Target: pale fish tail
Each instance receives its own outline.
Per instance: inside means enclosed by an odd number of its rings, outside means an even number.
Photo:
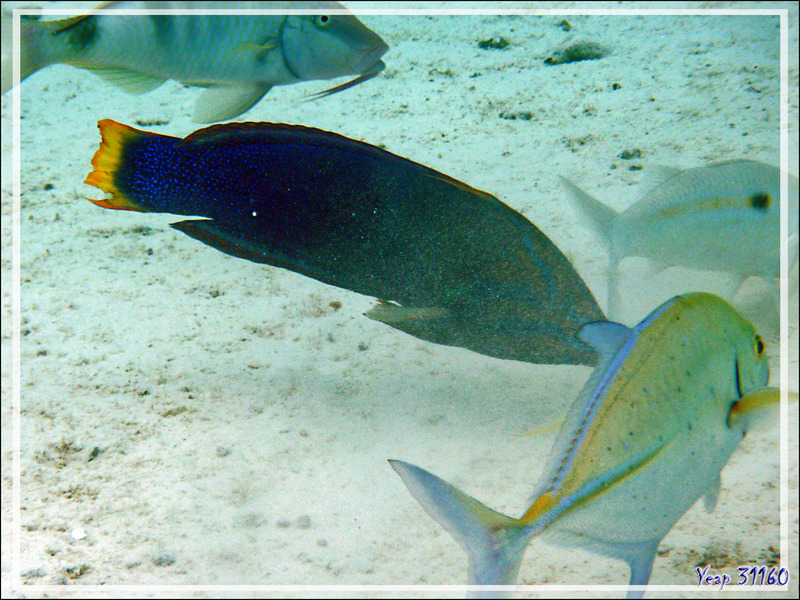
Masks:
[[[614,227],[619,214],[581,189],[565,177],[560,177],[561,183],[569,193],[569,198],[580,214],[584,216],[589,227],[596,232],[609,254],[609,274],[607,304],[607,312],[610,316],[618,313],[620,308],[618,266],[620,258],[614,242]]]
[[[469,559],[469,584],[477,586],[513,586],[528,542],[534,533],[521,521],[492,510],[434,475],[420,468],[401,461],[389,460],[391,465],[401,478],[411,493],[427,512],[445,528],[467,552]],[[512,590],[497,588],[478,588],[470,595],[474,597],[504,597]]]
[[[20,20],[20,81],[42,68],[58,61],[46,50],[46,35],[54,29],[56,21],[40,21],[22,16]],[[13,74],[13,49],[14,45],[13,28],[13,19],[4,13],[0,21],[2,25],[2,77],[0,93],[4,93],[13,87],[14,83]]]

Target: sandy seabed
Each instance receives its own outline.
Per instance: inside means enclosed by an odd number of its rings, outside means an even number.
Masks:
[[[168,227],[172,216],[100,210],[84,200],[99,193],[83,183],[100,140],[96,123],[103,118],[182,137],[201,127],[190,120],[198,90],[170,82],[141,97],[127,95],[85,71],[57,65],[35,74],[21,85],[21,584],[14,589],[12,542],[12,223],[12,94],[2,97],[2,597],[118,595],[120,590],[86,590],[82,585],[465,584],[467,557],[449,535],[416,504],[386,460],[394,457],[425,467],[506,515],[523,513],[555,436],[551,426],[561,420],[590,372],[590,368],[524,364],[426,343],[361,316],[375,301],[295,274],[226,256]],[[326,81],[277,88],[239,120],[297,123],[329,130],[388,149],[495,195],[530,219],[559,246],[604,306],[607,258],[600,244],[569,204],[557,178],[562,174],[618,210],[636,201],[654,164],[686,168],[741,157],[777,164],[779,153],[779,18],[772,16],[372,16],[361,19],[389,43],[386,72],[374,80],[324,100],[302,103],[303,96],[327,88]],[[793,577],[788,596],[798,596],[797,403],[790,405],[789,556],[779,557],[779,439],[777,427],[749,434],[723,471],[718,509],[709,515],[698,501],[662,541],[650,584],[697,584],[696,564],[735,576],[739,565],[784,564]],[[533,540],[518,577],[522,584],[626,584],[629,570],[622,562]],[[639,259],[623,263],[625,310],[619,320],[631,326],[675,293],[702,289],[723,293],[725,277],[671,268],[650,279]],[[790,171],[798,174],[797,3],[672,3],[673,8],[789,8],[790,29]],[[762,331],[773,363],[773,382],[778,382],[778,318],[766,283],[751,279],[733,301]],[[546,67],[544,58],[570,38],[596,41],[613,51],[603,59]],[[797,268],[790,284],[790,347],[797,348]],[[510,42],[505,49],[480,49],[478,41],[503,36]],[[580,3],[507,3],[503,7],[581,7]],[[384,7],[443,8],[454,3],[390,3]],[[646,3],[603,3],[599,7],[646,8]],[[797,351],[790,360],[792,388],[797,389]],[[624,161],[620,154],[638,149],[642,158]],[[161,595],[157,587],[122,594]],[[754,587],[737,594],[774,596]],[[225,595],[210,587],[194,596]]]

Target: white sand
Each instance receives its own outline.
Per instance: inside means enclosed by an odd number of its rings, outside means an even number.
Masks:
[[[100,194],[83,183],[99,141],[96,120],[107,117],[137,127],[137,120],[164,123],[146,129],[182,137],[199,128],[189,117],[199,91],[171,82],[141,97],[128,96],[85,71],[57,65],[37,73],[22,84],[22,124],[21,570],[23,584],[465,584],[467,559],[457,543],[415,503],[385,459],[397,458],[425,467],[508,515],[524,511],[554,435],[523,436],[528,430],[560,420],[589,374],[589,369],[506,362],[420,341],[361,316],[374,301],[295,274],[228,257],[169,228],[172,216],[101,210],[82,199]],[[617,209],[634,202],[651,164],[694,167],[712,161],[743,157],[778,162],[778,18],[567,16],[575,36],[607,44],[614,52],[604,59],[546,68],[542,60],[569,35],[556,26],[562,17],[366,16],[362,19],[390,44],[383,76],[326,100],[301,104],[301,97],[328,87],[323,81],[275,89],[243,118],[314,126],[378,145],[490,192],[527,216],[570,257],[602,305],[605,301],[605,253],[568,204],[556,177],[562,173]],[[650,583],[694,585],[696,565],[714,556],[735,577],[737,565],[765,565],[779,545],[779,431],[774,427],[748,435],[723,472],[718,510],[708,515],[700,502],[683,517],[661,544]],[[12,589],[11,235],[11,93],[2,97],[2,524],[2,597],[41,597],[42,588]],[[625,564],[533,540],[521,570],[520,583],[625,584],[629,577]],[[630,291],[626,324],[633,324],[676,291],[724,289],[722,277],[669,270],[652,283],[638,278],[640,262],[625,263]],[[773,381],[778,382],[778,323],[767,288],[754,280],[737,296],[736,303],[761,329],[774,362]],[[798,173],[797,3],[674,3],[676,7],[776,6],[791,9],[791,172]],[[791,405],[790,553],[781,557],[793,576],[790,597],[798,591],[797,403]],[[511,44],[506,50],[480,50],[477,41],[502,34]],[[81,588],[54,588],[47,596],[86,595]],[[640,147],[642,160],[621,161],[620,152]],[[532,112],[532,120],[505,120],[500,113]],[[797,274],[792,280],[791,313],[797,315]],[[797,353],[792,356],[792,388],[797,389]],[[393,6],[442,7],[442,2]],[[796,318],[789,343],[797,346]]]

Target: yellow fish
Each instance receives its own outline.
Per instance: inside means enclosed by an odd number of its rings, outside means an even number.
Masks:
[[[778,400],[780,392],[767,386],[769,373],[764,343],[751,324],[722,299],[707,293],[695,293],[670,299],[632,329],[616,323],[600,322],[585,325],[578,336],[598,350],[602,359],[574,403],[559,434],[530,508],[518,520],[494,511],[426,471],[401,461],[390,461],[414,497],[465,548],[469,556],[470,585],[513,585],[525,550],[534,536],[626,561],[630,567],[630,585],[647,585],[659,542],[687,510],[704,494],[707,508],[713,508],[719,489],[719,473],[754,421],[753,417]],[[632,598],[644,592],[630,592]]]

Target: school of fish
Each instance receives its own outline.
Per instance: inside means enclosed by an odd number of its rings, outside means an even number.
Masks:
[[[487,192],[369,144],[319,129],[278,123],[233,123],[203,128],[182,138],[150,133],[105,118],[98,123],[102,139],[85,182],[108,194],[91,202],[103,208],[192,216],[170,226],[230,256],[289,270],[379,300],[366,316],[421,339],[504,359],[556,365],[583,365],[595,367],[565,418],[527,511],[517,519],[501,514],[421,468],[399,460],[389,462],[415,499],[468,552],[470,585],[514,586],[524,553],[532,539],[582,548],[629,564],[629,598],[643,595],[661,540],[701,496],[712,510],[721,489],[720,473],[748,431],[771,416],[780,392],[769,385],[769,362],[762,337],[727,301],[702,291],[673,297],[632,328],[608,320],[581,276],[553,242],[530,221]],[[235,9],[311,9],[315,14],[224,15],[116,14],[112,10],[216,9],[232,7],[227,2],[108,2],[85,14],[54,20],[21,19],[21,80],[52,64],[69,64],[92,72],[132,93],[145,93],[169,79],[204,88],[194,107],[194,121],[208,123],[232,119],[248,111],[275,86],[346,77],[355,78],[314,95],[323,98],[380,75],[388,44],[337,2],[236,2]],[[644,256],[659,266],[679,266],[730,273],[738,284],[753,275],[772,282],[780,276],[779,231],[781,202],[789,202],[790,263],[797,262],[798,180],[789,176],[789,198],[781,198],[779,169],[753,160],[738,159],[685,170],[662,169],[662,178],[628,209],[618,214],[563,177],[562,182],[575,206],[602,241],[609,254],[608,315],[620,311],[618,264],[628,256]],[[10,18],[3,17],[2,93],[11,88]]]

